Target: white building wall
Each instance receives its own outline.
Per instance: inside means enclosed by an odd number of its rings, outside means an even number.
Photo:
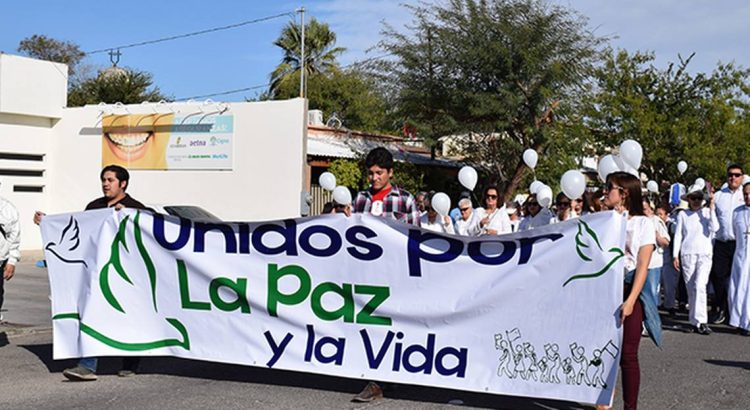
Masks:
[[[297,217],[300,213],[300,194],[303,188],[304,152],[306,133],[306,99],[256,103],[231,103],[226,114],[234,115],[233,154],[233,170],[132,170],[128,193],[143,203],[178,205],[199,205],[226,221],[249,221]],[[101,169],[102,132],[98,117],[102,108],[97,106],[66,109],[62,119],[55,127],[50,159],[50,206],[48,211],[55,213],[81,210],[90,201],[101,196],[99,173]],[[200,110],[198,105],[176,103],[171,106],[184,114]],[[149,106],[134,105],[126,107],[131,114],[154,112]]]
[[[14,203],[20,212],[22,235],[21,250],[41,249],[42,245],[38,227],[32,223],[34,210],[41,210],[49,214],[80,211],[92,200],[101,196],[99,173],[102,167],[102,148],[103,138],[100,119],[103,109],[100,105],[66,109],[67,69],[65,65],[0,54],[0,158],[19,154],[36,155],[39,160],[19,159],[0,159],[0,194]],[[227,221],[255,221],[300,216],[301,194],[305,187],[307,101],[303,99],[256,103],[231,103],[226,114],[234,116],[233,151],[233,165],[231,170],[171,170],[163,171],[131,170],[131,179],[128,191],[133,197],[147,204],[178,205],[198,205]],[[166,108],[139,104],[116,108],[132,114],[147,113]],[[199,104],[173,103],[168,108],[183,114],[199,111]],[[41,187],[41,192],[17,192],[18,187]],[[38,172],[41,176],[21,176],[18,171]]]

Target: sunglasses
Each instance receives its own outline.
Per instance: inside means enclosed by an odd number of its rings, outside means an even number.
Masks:
[[[731,177],[738,178],[743,176],[743,174],[739,173],[727,173],[727,177],[729,178]]]
[[[539,206],[539,203],[537,202],[528,202],[528,204],[527,202],[528,206]]]
[[[571,205],[571,203],[569,202],[558,202],[557,205],[559,207],[570,207]]]
[[[468,208],[468,207],[466,208],[459,208],[461,212],[466,212],[472,208]]]
[[[624,188],[619,186],[614,185],[614,184],[610,182],[606,184],[605,189],[607,191],[611,191],[615,189],[622,190],[624,190]]]
[[[486,198],[489,199],[496,199],[499,197],[496,195],[488,194],[490,195],[486,195]]]
[[[698,201],[698,200],[702,201],[704,199],[701,195],[701,197],[688,197],[688,200],[694,201]]]

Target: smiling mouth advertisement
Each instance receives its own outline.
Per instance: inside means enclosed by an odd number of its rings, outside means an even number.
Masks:
[[[182,116],[171,114],[143,114],[111,115],[103,117],[102,166],[113,164],[121,165],[129,169],[156,170],[186,169],[191,170],[232,170],[233,115],[186,115]]]

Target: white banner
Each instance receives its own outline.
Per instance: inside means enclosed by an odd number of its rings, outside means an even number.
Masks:
[[[622,301],[625,219],[609,211],[517,234],[476,238],[439,235],[410,226],[359,214],[349,218],[339,215],[261,223],[209,224],[130,210],[101,210],[44,217],[42,228],[51,285],[55,359],[91,356],[163,355],[349,377],[502,394],[559,399],[590,403],[609,403],[616,380],[621,340],[618,309]]]

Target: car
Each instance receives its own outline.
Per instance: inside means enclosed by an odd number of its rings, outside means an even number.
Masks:
[[[147,204],[146,206],[158,213],[176,216],[187,219],[195,220],[203,222],[225,222],[210,212],[198,206],[192,205],[169,205]]]

